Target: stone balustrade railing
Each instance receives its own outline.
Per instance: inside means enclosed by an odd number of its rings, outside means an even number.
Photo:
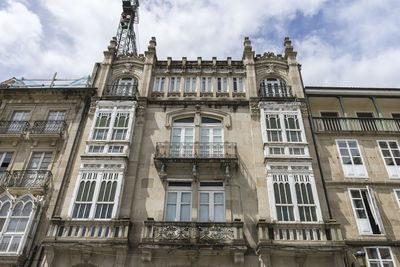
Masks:
[[[312,223],[308,222],[300,223],[283,223],[279,222],[275,223],[269,223],[261,221],[258,224],[258,238],[260,242],[267,241],[280,241],[303,242],[326,241],[343,241],[343,239],[340,228],[338,224],[334,222],[324,223]]]
[[[169,243],[175,244],[179,243],[198,244],[231,244],[244,243],[243,232],[243,222],[159,222],[148,220],[145,224],[144,230],[142,236],[142,243],[162,243],[164,244]]]
[[[47,234],[47,239],[61,240],[68,241],[72,241],[81,239],[90,241],[91,240],[121,240],[128,241],[129,225],[129,219],[111,220],[107,221],[101,220],[63,220],[59,218],[52,218]]]

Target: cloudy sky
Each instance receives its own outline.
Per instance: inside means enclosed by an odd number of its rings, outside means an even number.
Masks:
[[[205,60],[215,56],[220,60],[230,56],[234,59],[240,59],[242,55],[244,36],[250,36],[255,52],[261,54],[268,51],[282,54],[284,36],[290,37],[298,54],[298,60],[302,65],[302,72],[305,85],[348,86],[400,87],[400,0],[288,0],[284,1],[274,0],[141,0],[139,12],[139,25],[136,26],[139,52],[143,53],[152,35],[157,38],[157,55],[160,60],[170,56],[174,59],[180,59],[184,56],[194,59],[200,56]],[[50,78],[57,70],[59,78],[77,78],[91,73],[94,63],[103,60],[103,52],[116,32],[121,11],[121,0],[0,0],[0,82],[12,77],[41,78]]]

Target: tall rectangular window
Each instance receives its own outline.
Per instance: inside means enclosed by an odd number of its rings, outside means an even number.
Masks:
[[[218,77],[217,82],[217,92],[228,92],[228,81],[227,77]]]
[[[372,267],[394,267],[396,266],[393,258],[392,252],[390,247],[365,247],[367,261],[369,266]]]
[[[198,218],[200,222],[221,222],[225,221],[225,204],[224,187],[222,182],[200,182],[199,197],[199,214]]]
[[[164,92],[165,86],[165,77],[156,77],[154,83],[153,92]]]
[[[196,77],[186,77],[185,80],[186,80],[185,85],[185,92],[196,92]]]
[[[50,111],[45,125],[43,131],[43,133],[60,133],[65,119],[66,112],[64,111]]]
[[[272,217],[278,221],[290,221],[313,222],[321,220],[321,217],[319,207],[319,203],[315,186],[315,182],[313,176],[307,166],[300,166],[305,169],[298,170],[297,166],[270,166],[268,170],[269,174],[267,178]]]
[[[168,182],[168,190],[166,196],[165,221],[191,221],[191,199],[192,201],[191,182]]]
[[[78,181],[76,185],[74,203],[71,216],[76,219],[108,219],[116,217],[116,210],[122,183],[122,173],[118,172],[104,171],[82,171],[79,175]]]
[[[171,77],[170,80],[169,92],[178,92],[180,91],[181,77]]]
[[[30,161],[24,175],[22,184],[27,187],[38,187],[42,186],[47,174],[46,173],[51,162],[52,156],[52,152],[34,152],[31,157]]]
[[[363,162],[360,150],[358,144],[357,140],[336,140],[337,145],[341,159],[344,175],[346,177],[358,177],[363,178],[368,176],[365,166]]]
[[[92,139],[95,140],[106,140],[107,138],[110,125],[111,117],[111,113],[107,112],[101,112],[97,114],[96,120],[94,126],[93,134]]]
[[[213,91],[212,82],[212,77],[202,77],[201,90],[203,92],[211,92]]]
[[[129,113],[117,113],[114,122],[112,137],[112,140],[126,140],[128,130],[129,120]]]
[[[111,140],[125,141],[129,138],[130,129],[133,119],[133,113],[122,109],[114,108],[107,111],[100,111],[96,112],[96,117],[94,125],[93,123],[92,136],[92,140],[102,141]]]
[[[244,92],[244,89],[243,78],[239,78],[235,77],[233,79],[233,92]]]
[[[282,142],[282,129],[279,115],[277,114],[266,114],[266,127],[267,137],[269,142]]]
[[[302,140],[301,136],[302,134],[302,130],[301,130],[299,121],[297,115],[284,115],[284,117],[286,132],[287,141],[290,142],[301,142]]]
[[[367,188],[349,189],[349,192],[358,228],[361,235],[383,234],[384,230],[383,225],[380,214],[375,197],[374,193],[371,188]]]
[[[377,142],[379,146],[381,153],[382,156],[386,166],[386,168],[390,178],[400,178],[400,150],[397,141],[393,140],[379,140]]]
[[[29,119],[30,112],[26,111],[15,111],[13,114],[12,118],[7,130],[7,133],[21,133],[25,128],[26,123]]]

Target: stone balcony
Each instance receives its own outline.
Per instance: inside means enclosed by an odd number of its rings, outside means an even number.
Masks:
[[[145,225],[142,234],[141,242],[139,246],[142,249],[144,261],[151,261],[151,257],[152,251],[157,251],[160,249],[164,249],[168,250],[178,248],[181,250],[203,250],[222,251],[233,254],[235,261],[241,261],[244,252],[247,248],[243,235],[243,223],[239,221],[231,222],[165,222],[149,220],[144,223]]]
[[[339,117],[313,117],[313,124],[315,132],[354,132],[377,133],[400,133],[400,119],[392,118],[361,118]]]
[[[282,222],[270,223],[263,221],[259,221],[258,226],[258,235],[259,247],[275,245],[289,246],[303,246],[307,247],[314,246],[332,246],[343,245],[344,242],[339,224],[335,222],[323,223],[312,223],[308,222],[300,223],[301,222],[293,223],[286,223]]]
[[[101,246],[106,246],[111,244],[109,243],[116,244],[127,245],[128,241],[129,227],[130,223],[129,219],[107,220],[64,220],[60,218],[52,218],[45,240],[46,243],[97,243]]]
[[[54,135],[61,136],[64,134],[66,127],[66,122],[64,121],[59,121],[57,120],[53,121],[46,120],[42,121],[35,121],[31,129],[30,134],[31,135]]]
[[[12,142],[12,146],[16,146],[18,140],[22,138],[26,133],[29,127],[29,122],[27,121],[0,121],[0,138],[5,141],[6,140]]]

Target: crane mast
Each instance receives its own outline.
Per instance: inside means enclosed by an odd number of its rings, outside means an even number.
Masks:
[[[119,26],[117,32],[117,44],[116,55],[119,56],[131,54],[137,54],[136,39],[134,28],[134,24],[138,24],[138,14],[139,0],[122,0],[122,7],[123,11],[121,15]]]

